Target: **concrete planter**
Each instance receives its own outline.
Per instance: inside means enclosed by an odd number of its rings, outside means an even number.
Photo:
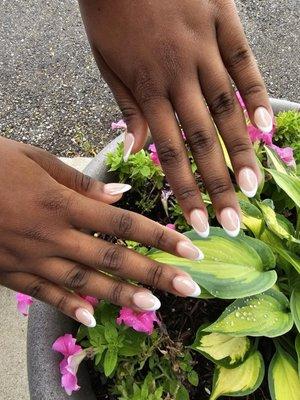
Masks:
[[[80,391],[70,396],[66,395],[61,387],[60,382],[59,363],[62,357],[51,350],[52,343],[60,336],[66,333],[76,332],[77,325],[76,322],[58,312],[53,308],[40,302],[35,302],[31,309],[29,320],[28,331],[27,349],[28,353],[28,369],[30,396],[30,400],[97,400],[91,388],[89,377],[84,365],[81,366],[79,376],[79,384],[83,387]],[[89,164],[84,171],[87,174],[102,181],[106,182],[110,181],[110,175],[107,171],[105,164],[105,154],[114,150],[118,142],[123,139],[120,135],[101,151]],[[300,110],[300,104],[290,102],[283,100],[272,99],[272,105],[275,113],[285,110],[294,109]]]

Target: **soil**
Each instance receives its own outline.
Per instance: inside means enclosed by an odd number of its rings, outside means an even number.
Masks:
[[[211,299],[207,300],[197,299],[185,299],[179,298],[170,294],[154,290],[153,293],[157,295],[161,300],[162,306],[158,314],[166,329],[171,339],[175,342],[181,342],[187,345],[192,344],[199,326],[207,322],[211,322],[215,321],[230,302],[218,299]],[[214,364],[199,353],[193,351],[193,358],[196,363],[194,367],[198,374],[199,378],[199,384],[196,388],[188,384],[186,386],[190,394],[190,400],[204,400],[209,399],[214,369]],[[119,400],[116,396],[109,394],[109,383],[99,373],[94,370],[93,363],[89,361],[88,368],[90,373],[92,386],[96,394],[97,400]],[[259,389],[254,393],[248,396],[238,397],[242,400],[272,400],[268,389],[267,372],[265,378]],[[167,218],[159,200],[154,209],[149,212],[143,212],[143,210],[138,210],[138,212],[163,224],[174,222]],[[263,356],[265,362],[266,372],[268,369],[268,365],[274,353],[271,342],[262,338],[259,343],[259,349]],[[136,194],[130,193],[118,204],[120,207],[132,210],[137,212],[136,201]],[[116,238],[106,238],[104,239],[120,243]],[[231,400],[232,397],[223,396],[219,399],[226,400]]]

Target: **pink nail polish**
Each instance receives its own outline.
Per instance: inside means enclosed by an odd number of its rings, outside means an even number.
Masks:
[[[124,193],[130,190],[131,188],[131,186],[127,184],[115,183],[107,183],[109,184],[105,184],[103,189],[104,193],[108,194],[109,195],[116,195]]]
[[[254,115],[254,121],[258,128],[263,132],[268,133],[272,131],[273,127],[273,120],[272,116],[269,112],[265,107],[259,107],[255,110]]]
[[[209,235],[209,230],[210,230],[208,221],[206,213],[202,210],[198,209],[194,209],[190,214],[190,220],[191,224],[196,232],[203,238],[207,238]]]
[[[127,162],[131,153],[132,149],[134,145],[135,139],[133,134],[131,133],[125,133],[124,146],[124,154],[123,158],[125,162]]]
[[[240,188],[245,195],[250,198],[254,197],[257,191],[258,187],[258,181],[257,177],[255,173],[252,169],[246,167],[242,169],[239,173],[238,177],[238,181]]]
[[[96,321],[93,315],[86,309],[82,308],[78,308],[75,312],[75,315],[78,321],[84,325],[91,328],[96,326]]]
[[[177,251],[180,256],[194,261],[203,260],[204,256],[202,252],[199,248],[192,244],[192,242],[188,240],[183,240],[177,243]]]
[[[158,310],[161,306],[160,300],[155,296],[152,294],[148,292],[138,292],[133,295],[133,301],[136,306],[146,311],[154,311]]]
[[[235,237],[239,234],[240,230],[240,221],[239,217],[237,213],[233,208],[228,207],[224,209],[223,209],[220,214],[220,218],[223,228],[227,233],[230,237]]]
[[[176,291],[183,295],[183,296],[192,297],[199,297],[201,290],[199,286],[196,282],[189,278],[182,276],[176,276],[173,280],[173,285]]]

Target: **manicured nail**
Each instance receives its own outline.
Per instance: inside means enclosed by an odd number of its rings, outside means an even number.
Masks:
[[[176,291],[185,296],[192,297],[199,297],[201,290],[198,284],[191,279],[181,276],[176,276],[173,280],[173,285]]]
[[[105,193],[109,195],[116,195],[124,193],[130,190],[131,188],[131,186],[127,184],[115,183],[109,183],[104,185],[104,190],[103,188],[104,193]]]
[[[230,237],[235,237],[239,234],[240,230],[240,220],[238,215],[236,211],[232,208],[228,207],[228,208],[223,209],[220,214],[220,218],[223,228],[227,233]]]
[[[257,177],[255,173],[252,169],[246,167],[242,169],[239,173],[238,177],[238,181],[240,188],[245,195],[250,198],[254,197],[257,191],[258,187],[258,181]]]
[[[158,310],[161,306],[161,303],[159,299],[152,294],[147,292],[138,292],[133,295],[133,301],[136,306],[146,311],[154,311]]]
[[[78,308],[75,312],[75,315],[78,321],[88,327],[92,328],[96,326],[96,321],[93,315],[86,309],[82,308]]]
[[[209,235],[209,230],[210,230],[208,221],[207,216],[204,211],[203,211],[199,209],[196,209],[191,212],[190,216],[190,220],[191,224],[196,232],[203,238],[207,238]]]
[[[255,123],[259,129],[263,132],[268,133],[272,131],[273,127],[273,120],[272,116],[269,112],[265,107],[259,107],[255,110],[254,115],[254,119]]]
[[[124,146],[124,154],[123,158],[125,162],[127,162],[130,155],[133,147],[134,145],[135,139],[133,134],[129,133],[125,133]]]
[[[181,240],[177,245],[177,251],[180,255],[181,257],[189,259],[195,261],[202,260],[204,257],[204,255],[200,249],[187,240]]]

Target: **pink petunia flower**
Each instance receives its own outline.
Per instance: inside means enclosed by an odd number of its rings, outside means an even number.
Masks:
[[[175,224],[167,224],[166,227],[172,230],[176,230],[176,228]]]
[[[119,316],[116,321],[119,325],[123,323],[128,326],[139,332],[147,333],[149,335],[153,334],[154,326],[155,322],[159,324],[160,322],[154,311],[149,312],[137,313],[129,308],[123,307],[120,311]]]
[[[76,339],[70,334],[66,334],[60,337],[53,343],[52,348],[55,351],[61,353],[64,357],[60,363],[61,383],[62,386],[68,395],[71,395],[73,391],[77,391],[81,388],[78,386],[77,375],[78,368],[80,364],[87,355],[87,349],[83,350],[80,346],[76,344]]]
[[[148,148],[150,152],[150,157],[152,161],[155,165],[160,165],[160,161],[158,155],[155,144],[150,144]]]
[[[32,297],[25,294],[19,292],[19,293],[16,294],[17,306],[18,311],[25,316],[28,316],[30,306],[33,304],[33,299]]]
[[[276,151],[276,152],[283,162],[287,165],[291,167],[295,166],[295,160],[293,154],[293,150],[291,147],[279,148],[281,147],[274,145],[276,144],[273,144],[269,147],[271,148]]]
[[[99,301],[98,299],[92,296],[86,296],[80,295],[80,297],[88,302],[94,307],[96,307],[98,305]]]
[[[111,129],[113,130],[122,129],[127,129],[127,125],[123,119],[122,119],[115,123],[114,121],[111,125]]]
[[[274,132],[274,128],[271,132],[267,133],[263,132],[259,129],[252,125],[248,125],[248,127],[247,127],[250,138],[252,142],[258,141],[262,141],[265,144],[269,146],[271,146]]]

